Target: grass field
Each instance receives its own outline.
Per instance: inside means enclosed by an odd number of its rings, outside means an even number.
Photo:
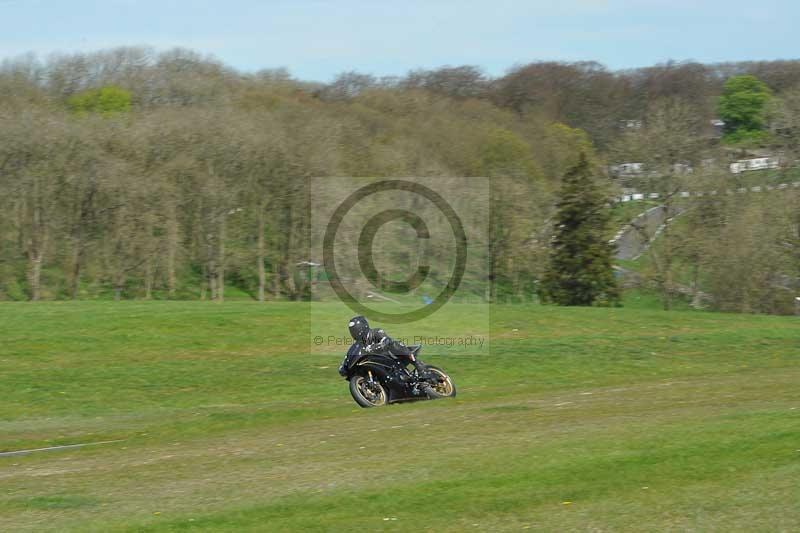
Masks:
[[[797,318],[658,311],[646,308],[572,309],[521,305],[492,307],[490,318],[469,304],[449,306],[425,323],[430,333],[490,335],[491,349],[469,353],[455,348],[426,349],[427,360],[448,369],[459,388],[458,399],[358,410],[336,372],[341,352],[310,353],[308,305],[283,303],[66,302],[0,305],[0,451],[114,440],[118,443],[0,458],[0,531],[172,531],[415,530],[772,531],[800,531],[800,322]],[[314,326],[343,334],[348,311],[332,303],[314,313],[329,318]],[[390,334],[414,334],[394,325]]]

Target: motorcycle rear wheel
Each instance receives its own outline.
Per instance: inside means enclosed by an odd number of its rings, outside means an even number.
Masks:
[[[349,386],[350,392],[353,398],[358,405],[364,408],[376,407],[388,404],[388,393],[385,387],[377,381],[371,380],[362,375],[354,375],[349,381]]]

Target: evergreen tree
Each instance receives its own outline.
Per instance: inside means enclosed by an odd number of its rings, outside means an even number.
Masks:
[[[557,207],[557,223],[556,232],[551,244],[550,259],[540,286],[540,296],[543,301],[564,305],[589,306],[597,303],[614,304],[619,303],[619,290],[616,284],[612,267],[613,245],[608,242],[607,231],[609,214],[603,192],[593,177],[590,163],[582,153],[578,164],[568,171],[564,178]]]

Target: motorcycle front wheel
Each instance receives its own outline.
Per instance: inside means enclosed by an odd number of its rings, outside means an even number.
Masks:
[[[432,366],[428,366],[428,371],[435,375],[439,378],[437,383],[431,385],[426,391],[428,396],[433,399],[436,398],[456,397],[456,388],[451,378],[440,368]]]
[[[350,392],[353,398],[358,405],[364,408],[382,406],[388,404],[388,394],[384,386],[377,381],[369,379],[362,375],[354,375],[349,381],[349,386]]]

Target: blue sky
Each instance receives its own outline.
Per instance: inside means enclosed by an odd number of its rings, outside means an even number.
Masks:
[[[614,69],[649,65],[670,59],[708,61],[800,58],[800,35],[794,27],[800,19],[800,3],[795,0],[562,0],[558,1],[520,0],[469,1],[439,0],[370,1],[362,0],[0,0],[0,59],[35,51],[41,58],[55,52],[87,51],[122,45],[149,45],[161,50],[179,45],[212,55],[236,68],[249,71],[285,66],[299,79],[327,81],[341,71],[354,70],[380,75],[401,75],[411,69],[464,64],[477,65],[497,76],[515,64],[539,60],[596,60]]]

